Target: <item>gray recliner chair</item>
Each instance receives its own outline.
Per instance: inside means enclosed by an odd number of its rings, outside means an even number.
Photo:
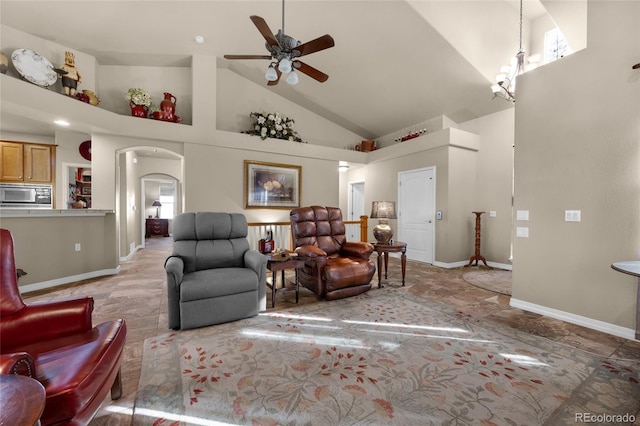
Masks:
[[[233,321],[257,315],[261,309],[266,309],[266,257],[257,251],[249,249],[247,237],[248,228],[245,216],[238,213],[198,212],[180,214],[173,219],[173,235],[174,243],[172,255],[165,262],[168,292],[168,324],[170,329],[188,329]]]

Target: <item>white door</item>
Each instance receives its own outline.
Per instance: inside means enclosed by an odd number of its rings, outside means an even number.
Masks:
[[[364,193],[365,182],[354,182],[349,184],[348,212],[347,217],[347,221],[359,221],[361,216],[365,214]],[[347,241],[360,241],[360,227],[357,225],[347,225]]]
[[[407,242],[407,259],[428,263],[433,263],[434,259],[435,204],[435,166],[411,171],[402,172],[398,173],[398,230],[396,240]]]

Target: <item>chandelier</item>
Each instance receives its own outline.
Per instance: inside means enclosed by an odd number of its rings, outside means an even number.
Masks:
[[[523,0],[520,0],[519,29],[519,49],[515,56],[511,59],[510,65],[506,65],[500,68],[500,72],[496,77],[496,84],[492,85],[491,88],[494,95],[493,98],[498,97],[508,101],[515,102],[515,97],[516,77],[527,71],[536,68],[540,59],[540,55],[532,55],[526,58],[523,46]]]

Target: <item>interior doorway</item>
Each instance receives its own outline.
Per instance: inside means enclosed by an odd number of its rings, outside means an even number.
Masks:
[[[434,260],[435,236],[435,167],[429,167],[410,171],[398,172],[398,209],[399,213],[398,220],[398,235],[397,239],[407,243],[407,259],[433,264]]]
[[[351,221],[355,221],[360,220],[360,216],[365,215],[365,205],[364,198],[365,182],[350,182],[348,188],[349,193],[348,200],[348,211],[346,220]],[[347,225],[347,241],[360,241],[360,227],[353,225]]]

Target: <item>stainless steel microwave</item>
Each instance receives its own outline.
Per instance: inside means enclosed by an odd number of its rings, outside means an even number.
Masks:
[[[14,184],[0,183],[0,208],[7,208],[32,209],[53,209],[53,189],[52,185],[40,184]]]

